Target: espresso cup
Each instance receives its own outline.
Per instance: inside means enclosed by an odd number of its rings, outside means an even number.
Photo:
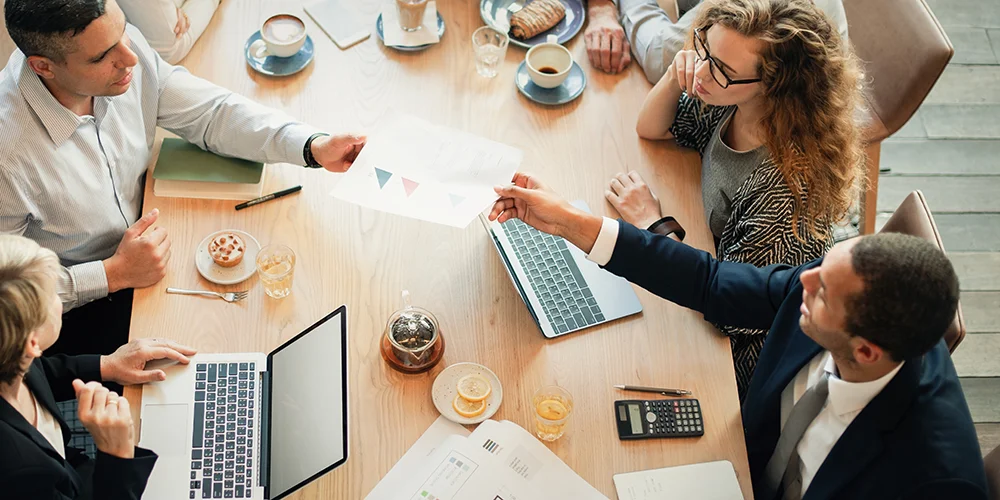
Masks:
[[[573,64],[573,57],[569,50],[558,43],[558,36],[549,34],[545,43],[538,44],[528,50],[525,59],[529,77],[534,84],[540,87],[550,89],[560,86],[566,79]]]
[[[304,22],[298,17],[291,14],[277,14],[266,19],[262,24],[260,31],[261,39],[251,44],[250,53],[258,59],[269,56],[284,57],[291,57],[298,53],[306,39],[306,31]]]

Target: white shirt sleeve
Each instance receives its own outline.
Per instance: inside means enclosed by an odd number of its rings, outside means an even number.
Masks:
[[[604,216],[602,226],[599,234],[590,253],[587,258],[600,266],[606,265],[610,260],[613,255],[619,232],[619,221]]]
[[[163,59],[173,65],[184,58],[205,30],[219,4],[219,0],[188,0],[183,2],[179,0],[119,0],[119,5],[125,13],[129,22],[139,28],[151,47],[160,54]],[[189,30],[179,37],[175,36],[174,29],[178,22],[177,10],[179,6],[188,17],[190,24]]]

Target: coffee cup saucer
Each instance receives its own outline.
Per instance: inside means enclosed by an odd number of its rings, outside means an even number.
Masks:
[[[314,42],[308,34],[302,48],[293,56],[284,58],[273,56],[258,58],[251,53],[251,45],[256,41],[261,39],[261,33],[258,29],[247,41],[244,50],[244,54],[248,65],[257,72],[270,76],[288,76],[302,71],[314,59]]]
[[[421,51],[436,45],[436,43],[425,44],[416,46],[385,46],[396,50],[410,52]],[[380,41],[384,44],[384,28],[383,17],[380,12],[376,21],[376,33]],[[445,24],[440,12],[436,12],[439,44],[445,33]]]
[[[515,84],[522,95],[539,104],[551,106],[563,105],[576,99],[582,94],[587,84],[587,78],[579,64],[574,61],[564,82],[557,87],[549,89],[541,87],[532,82],[529,75],[526,62],[521,63],[515,75]]]

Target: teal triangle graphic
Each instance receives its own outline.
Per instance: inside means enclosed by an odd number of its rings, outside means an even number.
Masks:
[[[381,169],[377,167],[374,167],[380,187],[380,189],[384,188],[385,184],[389,181],[393,174],[387,171]]]
[[[466,198],[462,196],[454,194],[449,193],[450,198],[453,208],[456,207],[462,203]]]

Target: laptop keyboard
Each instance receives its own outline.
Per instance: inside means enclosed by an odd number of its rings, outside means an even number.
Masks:
[[[559,334],[605,321],[605,317],[563,239],[539,231],[529,226],[518,219],[511,219],[501,224],[513,246],[515,254],[525,271],[531,286],[541,303],[545,314],[555,331]]]
[[[233,363],[200,363],[196,366],[194,427],[193,434],[190,479],[190,499],[201,498],[251,498],[253,482],[255,439],[255,400],[257,373],[253,362]]]

